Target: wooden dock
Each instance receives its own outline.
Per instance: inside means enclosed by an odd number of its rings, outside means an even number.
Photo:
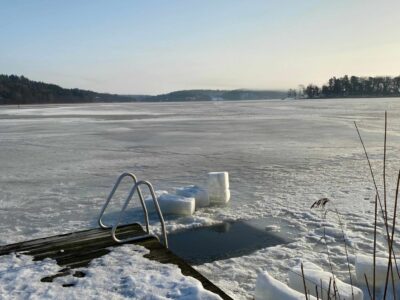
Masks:
[[[86,275],[81,271],[75,271],[72,269],[87,267],[92,260],[100,257],[110,252],[107,247],[117,247],[123,244],[115,242],[111,237],[109,229],[96,228],[92,229],[49,237],[18,243],[2,246],[0,246],[0,255],[6,255],[15,252],[33,256],[35,260],[41,260],[46,258],[50,258],[56,260],[57,264],[63,268],[56,274],[42,278],[41,281],[46,282],[52,282],[54,278],[71,274],[76,277],[83,277]],[[167,264],[173,264],[177,266],[181,269],[183,275],[192,277],[200,281],[204,288],[218,295],[223,299],[233,299],[184,261],[162,245],[155,237],[148,236],[129,243],[140,245],[146,248],[150,251],[145,257],[152,260]],[[120,226],[117,231],[117,235],[122,238],[126,238],[136,236],[141,236],[146,234],[140,224],[130,224],[128,225]],[[67,287],[70,285],[63,285]]]

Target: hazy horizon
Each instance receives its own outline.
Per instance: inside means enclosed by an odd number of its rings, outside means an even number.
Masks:
[[[229,89],[284,90],[308,83],[323,84],[332,76],[354,75],[359,76],[395,76],[400,74],[400,42],[396,37],[400,22],[396,12],[400,9],[400,2],[391,0],[380,2],[358,0],[349,2],[343,0],[332,3],[313,0],[302,3],[295,1],[200,1],[139,2],[125,1],[112,2],[100,1],[83,3],[76,1],[65,2],[44,0],[39,2],[21,1],[2,2],[0,31],[3,41],[0,47],[0,73],[23,75],[32,80],[52,83],[68,88],[77,88],[119,94],[158,94],[187,89]]]

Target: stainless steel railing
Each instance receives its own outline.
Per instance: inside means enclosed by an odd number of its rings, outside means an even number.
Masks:
[[[140,189],[140,186],[143,185],[147,186],[151,195],[153,203],[161,224],[162,233],[163,237],[164,244],[168,249],[168,243],[164,219],[159,205],[158,200],[153,187],[151,183],[147,181],[138,181],[135,175],[131,173],[122,173],[118,178],[114,186],[101,210],[100,214],[98,218],[98,223],[101,228],[107,229],[111,228],[111,234],[114,241],[121,243],[138,240],[146,236],[155,236],[158,240],[158,236],[150,233],[148,212],[147,207]],[[146,235],[123,239],[119,239],[116,235],[116,231],[121,221],[123,215],[129,203],[134,195],[136,190],[138,194],[139,198],[144,214],[146,230]],[[129,177],[133,180],[134,184],[130,190],[128,196],[125,201],[114,225],[105,225],[102,219],[105,212],[121,182],[125,177]]]

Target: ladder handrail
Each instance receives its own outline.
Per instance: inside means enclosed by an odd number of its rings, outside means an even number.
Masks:
[[[122,173],[118,178],[114,186],[101,210],[100,214],[98,218],[98,223],[100,227],[104,229],[111,228],[113,227],[111,226],[105,225],[102,220],[104,213],[110,202],[121,182],[125,177],[131,177],[134,183],[134,187],[136,187],[137,183],[137,178],[134,174],[130,173]],[[145,218],[146,231],[148,234],[150,233],[149,228],[149,220],[147,208],[144,201],[142,194],[139,187],[137,186],[139,198],[144,212]]]
[[[116,242],[121,243],[136,240],[142,237],[137,237],[122,239],[118,239],[116,236],[116,231],[121,220],[122,216],[134,194],[136,190],[140,191],[139,188],[140,185],[146,185],[148,188],[152,197],[153,202],[157,213],[161,223],[161,227],[163,235],[164,244],[167,249],[168,247],[168,243],[166,231],[165,226],[165,222],[158,202],[157,197],[154,191],[154,189],[151,183],[147,181],[137,181],[131,189],[129,194],[119,214],[117,219],[112,228],[111,233],[112,237]],[[146,205],[144,202],[144,208]],[[147,212],[147,207],[146,210]]]

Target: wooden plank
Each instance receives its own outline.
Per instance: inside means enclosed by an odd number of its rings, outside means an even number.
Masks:
[[[34,260],[41,260],[45,258],[51,258],[56,260],[57,264],[64,268],[57,273],[51,276],[44,277],[42,281],[50,282],[55,278],[72,274],[77,277],[83,277],[85,274],[81,272],[72,271],[72,269],[77,268],[87,267],[93,259],[98,258],[110,252],[109,247],[116,247],[122,245],[113,240],[110,233],[110,229],[95,228],[78,232],[70,233],[2,246],[0,246],[0,255],[4,255],[16,252],[34,256]],[[164,247],[155,237],[147,236],[139,240],[128,243],[140,245],[146,248],[150,251],[145,257],[162,263],[174,264],[180,268],[183,275],[193,277],[200,281],[204,288],[221,296],[222,299],[232,299],[219,288],[189,265],[183,260]],[[124,238],[136,236],[142,236],[146,234],[140,224],[129,224],[118,227],[117,236]]]
[[[7,254],[13,252],[19,252],[32,250],[37,249],[42,249],[54,247],[62,247],[62,245],[72,244],[77,243],[85,243],[91,240],[96,239],[104,239],[111,238],[109,229],[96,228],[78,232],[68,233],[60,235],[49,237],[41,238],[29,241],[0,246],[0,255]],[[146,234],[140,224],[134,224],[130,224],[119,227],[116,233],[118,234],[122,234],[127,232],[131,232],[133,237],[135,235]]]
[[[36,256],[41,255],[45,257],[53,258],[53,253],[61,252],[64,253],[70,251],[76,251],[88,249],[93,248],[103,248],[120,245],[112,239],[109,232],[109,234],[105,236],[99,237],[80,239],[69,241],[60,241],[54,244],[50,243],[42,246],[33,248],[28,250],[27,252],[30,255]],[[123,239],[134,237],[142,237],[143,240],[149,238],[144,232],[130,231],[124,231],[126,232],[116,234],[117,236]],[[50,256],[44,256],[48,254]]]

